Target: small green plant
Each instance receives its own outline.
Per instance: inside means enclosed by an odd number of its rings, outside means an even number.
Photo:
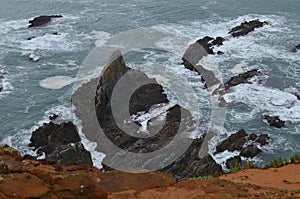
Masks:
[[[289,163],[288,161],[280,157],[281,158],[274,159],[270,162],[269,166],[271,167],[278,168],[276,167],[281,167]]]
[[[218,179],[214,176],[210,175],[206,175],[196,178],[192,178],[189,180],[213,180]]]
[[[296,154],[291,157],[291,162],[297,164],[295,163],[300,163],[300,155],[298,154]]]
[[[300,188],[292,191],[291,190],[291,195],[294,195],[300,193]]]
[[[245,183],[238,181],[236,182],[234,182],[234,184],[239,185],[243,185]]]
[[[282,188],[278,190],[282,193],[287,193],[288,192],[287,189]]]
[[[231,167],[230,167],[229,171],[225,172],[228,173],[234,173],[238,171],[242,170],[242,167],[240,163],[236,163]]]
[[[255,166],[254,167],[254,162],[252,161],[248,161],[247,164],[247,168],[254,168]]]

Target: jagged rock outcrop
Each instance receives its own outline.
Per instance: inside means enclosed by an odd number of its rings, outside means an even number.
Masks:
[[[244,22],[240,25],[233,28],[227,33],[230,34],[234,37],[237,37],[246,35],[253,31],[254,31],[255,28],[259,28],[264,26],[265,25],[269,25],[269,23],[264,21],[265,22],[262,22],[257,19],[258,20],[246,21]]]
[[[227,160],[226,161],[226,167],[229,169],[234,168],[238,166],[241,166],[242,164],[242,160],[240,156],[237,156],[230,158]]]
[[[228,90],[232,87],[236,86],[243,83],[250,83],[249,80],[251,78],[255,76],[257,76],[262,75],[261,71],[258,70],[258,69],[254,69],[246,72],[233,77],[224,84],[226,90]]]
[[[53,114],[49,116],[49,120],[56,120],[59,116],[60,115],[54,114]]]
[[[189,177],[197,177],[202,174],[212,174],[217,172],[221,172],[221,168],[208,154],[202,161],[198,156],[202,140],[196,141],[199,144],[192,144],[190,149],[183,147],[182,155],[187,150],[186,154],[181,157],[181,155],[176,156],[176,150],[180,149],[185,143],[191,144],[194,140],[189,138],[191,131],[196,127],[195,122],[188,111],[177,105],[167,109],[164,121],[155,121],[155,117],[147,124],[148,134],[142,133],[146,137],[141,137],[137,133],[142,125],[136,122],[123,123],[132,116],[138,112],[147,113],[151,107],[168,104],[168,100],[161,85],[157,84],[156,80],[148,78],[145,74],[140,71],[127,68],[120,52],[116,50],[110,58],[108,63],[103,70],[99,80],[95,79],[79,88],[77,92],[73,95],[72,101],[76,107],[76,113],[80,119],[83,118],[83,130],[89,139],[98,143],[97,150],[106,154],[103,164],[105,171],[112,170],[111,163],[117,166],[121,171],[125,167],[130,170],[141,169],[147,169],[154,165],[161,169],[161,171],[170,172],[178,179],[183,179]],[[172,157],[176,163],[169,167],[164,169],[164,162],[170,160]],[[94,105],[92,100],[87,100],[87,95],[92,97],[97,89]],[[152,153],[158,153],[153,158],[143,154],[150,154]],[[131,153],[138,154],[142,156],[141,158],[135,158]],[[164,146],[170,146],[167,151],[160,152],[159,150],[166,150]],[[93,92],[87,94],[87,90],[94,88]],[[113,99],[113,93],[120,98]],[[88,124],[98,122],[90,127]],[[92,111],[96,104],[96,112]],[[96,122],[93,114],[97,115]],[[146,83],[140,87],[141,82]],[[112,114],[113,108],[116,112]]]
[[[91,154],[84,147],[78,134],[76,126],[72,122],[67,123],[63,123],[59,125],[52,123],[45,124],[32,133],[31,142],[29,146],[34,148],[40,156],[43,152],[47,156],[45,157],[51,160],[58,161],[59,164],[64,165],[92,165]]]
[[[205,36],[189,46],[185,52],[182,58],[184,67],[188,69],[197,73],[202,76],[202,80],[205,82],[206,89],[221,83],[214,73],[214,72],[198,64],[201,59],[209,54],[215,54],[213,50],[215,46],[221,46],[226,39],[222,37],[218,37],[214,38],[207,36]],[[246,35],[251,32],[256,28],[262,27],[269,24],[268,22],[262,22],[258,20],[253,20],[251,21],[245,21],[240,25],[231,29],[228,34],[230,34],[234,37],[237,37],[241,36]],[[245,83],[248,77],[236,77],[229,82],[228,81],[227,90],[231,82],[234,86],[236,80],[238,85],[240,83]],[[221,85],[218,92],[224,93]],[[221,55],[225,53],[221,51],[218,51],[217,54]],[[254,69],[251,73],[255,73]]]
[[[262,119],[267,121],[267,123],[271,126],[273,126],[277,128],[281,128],[285,126],[285,121],[282,120],[278,117],[280,116],[272,116],[266,115],[262,115]]]
[[[268,144],[268,140],[271,138],[269,136],[265,134],[257,135],[253,133],[249,135],[245,132],[246,131],[242,129],[237,132],[231,135],[227,138],[217,145],[215,153],[219,153],[223,152],[227,150],[230,152],[239,151],[239,156],[252,158],[258,155],[261,151],[261,149],[257,146],[261,147],[267,144]]]
[[[36,27],[41,26],[50,22],[52,18],[61,18],[64,16],[60,15],[53,15],[49,16],[42,16],[36,17],[32,20],[29,21],[30,25],[28,26],[29,28],[34,27]]]
[[[293,52],[295,53],[296,52],[300,50],[300,44],[299,44],[293,48],[292,51]]]

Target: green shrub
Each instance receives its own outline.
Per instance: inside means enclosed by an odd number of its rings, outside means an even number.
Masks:
[[[275,159],[270,162],[269,166],[271,167],[278,168],[276,167],[281,167],[289,163],[288,161],[280,157],[280,158]]]
[[[254,162],[252,161],[248,161],[247,164],[247,168],[254,168],[255,166],[254,167]]]
[[[291,162],[294,163],[300,163],[300,155],[298,154],[296,154],[291,157]]]

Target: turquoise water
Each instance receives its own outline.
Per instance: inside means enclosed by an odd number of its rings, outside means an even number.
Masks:
[[[129,66],[144,69],[148,75],[155,76],[157,72],[147,70],[147,63],[160,63],[172,68],[176,73],[187,77],[196,90],[200,105],[207,117],[203,119],[203,123],[210,123],[209,112],[208,94],[197,84],[198,76],[180,66],[181,56],[190,43],[206,35],[215,36],[225,36],[230,28],[239,24],[245,20],[259,19],[271,22],[272,26],[261,28],[247,36],[227,41],[219,49],[225,52],[224,56],[215,57],[210,56],[201,61],[204,65],[215,64],[224,80],[233,75],[232,71],[258,68],[265,72],[264,84],[243,85],[227,96],[230,103],[227,109],[224,133],[231,133],[243,128],[250,133],[267,133],[273,138],[270,145],[263,149],[264,153],[258,159],[266,162],[275,157],[281,156],[288,157],[296,152],[300,152],[300,105],[289,92],[300,89],[300,53],[290,54],[291,49],[300,42],[300,19],[299,10],[300,4],[299,0],[280,1],[276,0],[268,1],[217,1],[153,1],[145,0],[113,1],[72,0],[58,1],[41,0],[35,3],[26,0],[18,1],[14,0],[10,1],[0,0],[0,72],[4,74],[4,90],[0,95],[0,142],[10,144],[19,149],[24,153],[29,153],[27,146],[32,131],[44,122],[48,122],[48,116],[52,113],[60,113],[60,118],[57,122],[75,120],[70,98],[73,91],[72,78],[76,78],[78,72],[87,55],[95,48],[96,44],[101,46],[102,42],[112,42],[117,34],[121,34],[124,41],[129,39],[122,33],[142,27],[154,29],[162,34],[169,35],[165,41],[158,40],[157,49],[145,49],[141,51],[133,51],[125,55],[126,62]],[[38,28],[28,29],[28,21],[37,15],[62,14],[64,18],[53,20],[49,25]],[[264,113],[279,115],[287,122],[287,127],[282,129],[271,128],[258,118]],[[54,76],[68,76],[71,83],[60,89],[53,89],[53,85],[41,86],[41,81]],[[32,53],[40,57],[39,62],[31,62],[28,57]],[[144,46],[148,46],[146,38],[135,42]],[[177,54],[166,52],[166,48],[175,50]],[[105,64],[106,57],[98,57]],[[37,37],[29,41],[25,40],[32,36]],[[122,43],[116,39],[114,46]],[[56,78],[58,83],[66,78]],[[60,35],[51,35],[57,31]],[[207,125],[203,125],[203,130],[207,129]],[[149,31],[148,36],[154,36]],[[165,51],[156,50],[163,48]],[[292,107],[287,105],[292,102]]]

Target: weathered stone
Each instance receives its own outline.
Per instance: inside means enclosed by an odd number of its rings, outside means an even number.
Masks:
[[[247,133],[242,129],[236,133],[231,135],[217,146],[216,149],[216,153],[224,152],[226,150],[231,151],[240,150],[245,143],[246,143],[246,139],[245,138],[247,135]]]
[[[249,80],[251,78],[255,76],[261,75],[262,74],[258,69],[254,69],[246,72],[233,77],[228,81],[223,85],[225,85],[225,89],[227,90],[231,88],[232,87],[236,86],[243,83],[250,83]]]
[[[87,151],[86,151],[80,141],[81,140],[78,133],[75,125],[71,122],[67,123],[63,123],[59,125],[52,123],[45,124],[32,133],[31,142],[28,146],[36,148],[40,154],[43,152],[45,153],[47,158],[57,161],[63,165],[73,165],[71,164],[79,165],[83,164],[88,165],[92,165],[91,154]]]
[[[58,118],[60,116],[56,114],[53,114],[49,116],[49,117],[50,120],[54,120]]]
[[[278,117],[280,116],[272,116],[266,115],[262,115],[262,119],[267,121],[267,123],[271,126],[273,126],[277,128],[281,128],[285,126],[285,121],[282,120]]]
[[[60,18],[64,16],[58,15],[52,15],[50,16],[42,16],[36,17],[32,20],[29,21],[30,25],[29,24],[29,28],[34,27],[36,27],[41,26],[50,22],[52,18]]]
[[[261,149],[260,149],[254,145],[252,144],[242,149],[240,153],[240,156],[252,158],[258,155],[261,151]]]
[[[226,165],[227,169],[229,169],[233,168],[237,165],[241,165],[242,161],[240,156],[237,156],[233,157],[229,159],[226,161]]]
[[[246,21],[242,23],[240,23],[242,24],[231,29],[228,33],[229,35],[230,33],[233,37],[237,37],[246,35],[251,32],[254,31],[255,28],[259,28],[264,26],[265,25],[269,25],[269,23],[267,22],[262,22],[258,20],[254,20],[250,21]]]

